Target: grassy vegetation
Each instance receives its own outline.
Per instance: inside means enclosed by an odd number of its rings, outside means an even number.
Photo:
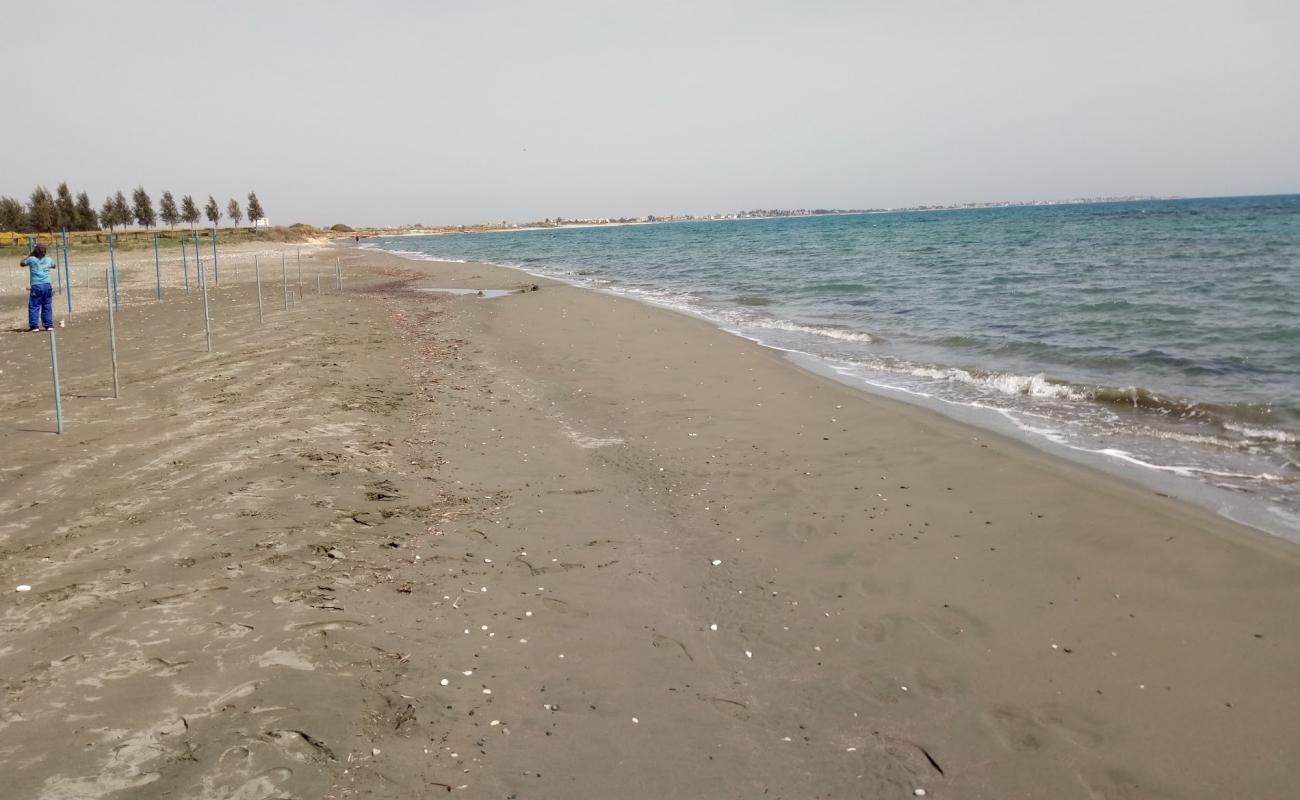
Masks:
[[[223,228],[218,231],[218,244],[222,246],[251,242],[299,242],[328,235],[325,231],[310,225],[299,223],[288,227],[250,228]],[[119,250],[152,249],[154,237],[158,237],[160,247],[178,247],[182,239],[192,242],[195,234],[187,229],[130,230],[114,234],[115,247]],[[105,231],[68,232],[68,246],[79,252],[107,252],[109,233]],[[25,237],[20,244],[0,247],[0,256],[20,259],[28,254]],[[213,232],[210,228],[196,231],[201,245],[211,246]],[[49,234],[43,234],[38,238],[52,250]],[[61,249],[63,239],[56,235],[51,241]]]

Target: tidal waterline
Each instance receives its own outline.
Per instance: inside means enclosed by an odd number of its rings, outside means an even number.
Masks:
[[[1028,439],[1183,483],[1183,494],[1206,491],[1205,503],[1259,527],[1300,541],[1300,195],[1040,206],[579,228],[378,239],[369,245],[417,257],[495,263],[660,304],[708,319],[727,330],[788,352],[847,381],[937,407],[969,421],[1016,429]]]

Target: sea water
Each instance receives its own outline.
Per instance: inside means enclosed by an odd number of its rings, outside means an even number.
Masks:
[[[1170,489],[1243,521],[1300,542],[1300,195],[1032,206],[555,229],[379,239],[369,245],[418,257],[496,263],[674,308],[712,321],[728,331],[795,354],[801,362],[864,388],[919,402],[979,424],[1016,431],[1032,442]]]

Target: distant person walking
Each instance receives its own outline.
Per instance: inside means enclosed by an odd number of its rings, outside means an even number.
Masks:
[[[47,255],[46,246],[37,243],[29,256],[21,261],[19,266],[29,269],[30,283],[30,293],[28,311],[28,331],[38,331],[42,322],[45,331],[53,329],[52,290],[50,279],[50,271],[53,265],[52,261]]]

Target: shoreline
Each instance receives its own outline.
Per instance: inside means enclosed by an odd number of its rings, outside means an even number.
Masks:
[[[850,708],[934,754],[962,753],[958,769],[938,754],[953,796],[1219,796],[1239,792],[1250,747],[1297,747],[1280,728],[1296,709],[1266,707],[1282,694],[1294,598],[1300,555],[1293,545],[1116,477],[901,401],[868,394],[798,367],[777,351],[725,333],[706,321],[548,280],[539,292],[487,300],[455,298],[461,325],[496,378],[589,455],[577,486],[622,485],[630,507],[674,508],[665,544],[623,531],[633,518],[613,507],[604,518],[622,541],[699,563],[679,588],[687,632],[681,640],[698,663],[701,646],[738,685],[751,723],[791,701],[816,716]],[[389,258],[426,275],[411,286],[508,288],[520,285],[518,269]],[[519,423],[508,414],[500,446],[471,461],[500,479],[516,471],[508,467]],[[1236,724],[1241,699],[1218,698],[1229,677],[1264,702],[1247,731]],[[709,619],[741,621],[733,653],[710,647]],[[627,625],[628,602],[607,596],[609,625]],[[840,765],[812,756],[829,781],[846,781]],[[848,751],[863,752],[850,724],[839,735]],[[1275,796],[1288,779],[1256,787],[1260,796]],[[675,476],[652,490],[660,467]],[[711,578],[709,558],[719,560],[724,574]],[[1248,645],[1269,640],[1268,655]],[[900,788],[886,780],[881,795]]]
[[[10,364],[0,401],[15,423],[0,432],[8,453],[0,530],[0,668],[7,699],[0,721],[0,756],[14,793],[43,800],[131,797],[554,797],[915,797],[1177,798],[1284,797],[1300,778],[1293,668],[1300,660],[1294,617],[1300,560],[1295,548],[1187,505],[899,401],[872,396],[794,365],[780,353],[676,313],[491,266],[427,262],[336,249],[310,255],[307,277],[344,265],[344,291],[310,292],[284,311],[275,285],[261,325],[249,270],[235,270],[211,294],[216,352],[204,351],[199,298],[173,292],[157,304],[137,288],[117,318],[124,397],[107,398],[102,311],[88,311],[58,337],[65,368],[67,435],[53,436],[43,398],[49,360],[40,337],[0,335]],[[515,289],[497,298],[428,293],[427,288]]]
[[[992,407],[959,402],[896,385],[882,383],[838,369],[831,358],[806,351],[781,347],[680,305],[659,301],[648,295],[593,286],[518,265],[437,259],[412,251],[396,251],[365,243],[359,249],[350,244],[342,247],[382,253],[417,263],[481,264],[605,295],[629,300],[706,323],[717,330],[782,354],[787,360],[804,371],[827,378],[867,394],[918,407],[974,429],[1010,437],[1038,451],[1083,466],[1159,494],[1170,495],[1190,505],[1300,548],[1300,519],[1281,517],[1282,509],[1273,509],[1265,499],[1256,497],[1242,503],[1235,491],[1183,472],[1204,472],[1200,467],[1183,467],[1150,463],[1124,451],[1097,450],[1070,444],[1033,430]]]

